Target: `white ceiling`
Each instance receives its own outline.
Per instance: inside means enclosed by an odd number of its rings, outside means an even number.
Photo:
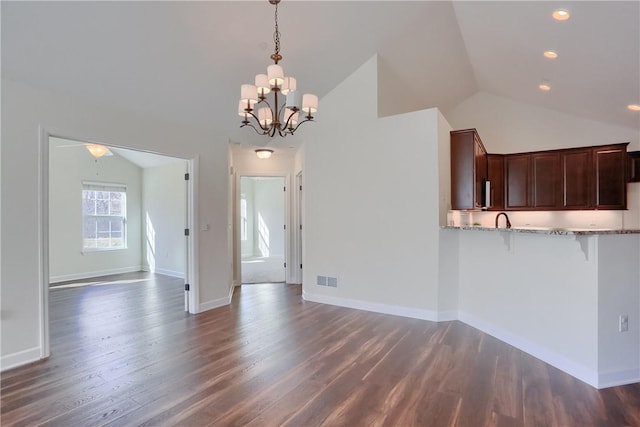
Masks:
[[[640,130],[640,114],[627,111],[626,104],[640,103],[640,1],[549,2],[545,1],[449,2],[425,1],[305,1],[283,0],[279,8],[284,72],[296,77],[301,91],[325,95],[364,62],[378,52],[380,63],[380,115],[385,115],[438,106],[445,112],[479,90],[575,115]],[[251,82],[256,73],[265,73],[273,47],[273,7],[266,0],[222,2],[2,2],[2,77],[51,90],[83,97],[88,101],[226,135],[243,146],[265,145],[264,138],[251,135],[253,130],[239,129],[239,118],[236,113],[240,84]],[[568,22],[554,22],[549,15],[557,7],[567,7],[573,15]],[[561,56],[553,62],[542,57],[543,50],[556,49]],[[295,145],[295,139],[271,141],[270,146],[286,148]],[[553,89],[545,94],[536,88],[542,79],[548,79]],[[322,118],[322,102],[317,117]]]

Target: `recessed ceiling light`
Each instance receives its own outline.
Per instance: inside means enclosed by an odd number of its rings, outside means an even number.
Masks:
[[[550,59],[554,59],[558,57],[558,56],[557,52],[550,50],[549,51],[545,51],[544,54],[545,57]]]
[[[555,20],[562,21],[568,20],[570,18],[570,14],[568,10],[564,9],[556,9],[552,14],[552,16]]]
[[[632,111],[640,111],[640,105],[638,104],[631,104],[627,106],[628,109]]]
[[[539,88],[539,89],[546,92],[546,91],[550,91],[551,89],[550,85],[547,83],[542,83],[538,86]]]

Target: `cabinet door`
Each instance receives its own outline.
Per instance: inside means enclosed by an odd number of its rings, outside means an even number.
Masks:
[[[593,154],[595,178],[595,207],[599,209],[626,209],[626,146],[619,146],[599,147],[593,148]]]
[[[628,152],[629,160],[629,182],[640,182],[640,150],[635,152]]]
[[[489,208],[495,210],[504,210],[504,155],[487,154],[488,174],[488,179],[490,182],[490,204]]]
[[[561,182],[560,177],[560,155],[556,152],[544,152],[540,153],[533,153],[531,156],[532,178],[531,207],[540,208],[555,209],[560,207]]]
[[[505,156],[505,209],[526,209],[530,207],[529,195],[530,193],[530,178],[531,174],[530,169],[531,154],[517,154]]]
[[[482,207],[483,184],[487,177],[486,151],[475,129],[465,129],[467,130],[451,131],[450,147],[451,151],[451,199],[452,209],[459,210],[478,209]]]
[[[475,202],[475,187],[474,183],[475,171],[475,153],[473,132],[470,130],[452,131],[450,135],[451,165],[451,199],[452,209],[456,210],[473,209]]]
[[[477,134],[474,134],[474,146],[475,168],[474,184],[475,186],[475,208],[481,208],[485,205],[484,200],[485,189],[484,188],[484,184],[487,179],[487,154],[485,149]]]
[[[587,209],[591,208],[593,204],[592,200],[593,186],[591,178],[593,169],[591,159],[592,155],[591,148],[570,150],[561,153],[562,190],[563,194],[562,201],[562,208],[569,209]]]

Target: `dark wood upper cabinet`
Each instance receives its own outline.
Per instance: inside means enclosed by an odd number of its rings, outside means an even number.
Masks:
[[[527,209],[531,206],[530,202],[531,182],[531,154],[511,154],[505,156],[504,160],[505,176],[505,209]]]
[[[628,182],[640,182],[640,151],[628,152],[629,160],[629,177]]]
[[[600,209],[626,209],[626,173],[627,161],[626,144],[617,144],[617,145],[593,147],[593,161],[595,176],[595,208]]]
[[[561,151],[562,195],[562,201],[561,208],[566,209],[590,209],[593,205],[593,201],[592,162],[592,148],[584,148]]]
[[[475,129],[467,129],[450,132],[451,152],[451,197],[452,209],[459,210],[479,209],[483,207],[483,185],[487,178],[487,153]]]
[[[489,210],[504,210],[504,155],[494,154],[487,154],[487,161],[488,171],[487,173],[490,184]]]
[[[538,209],[555,209],[560,207],[561,194],[560,177],[560,154],[557,152],[540,152],[531,154],[532,187],[530,200],[531,202],[531,207]]]
[[[488,210],[550,210],[627,209],[627,182],[640,182],[640,152],[626,153],[628,143],[512,154],[488,154],[475,129],[451,131],[451,166],[452,210],[482,209],[486,180],[491,181]]]

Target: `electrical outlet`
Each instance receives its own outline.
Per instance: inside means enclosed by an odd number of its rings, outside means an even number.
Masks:
[[[629,325],[628,324],[628,315],[620,315],[619,318],[619,332],[627,332],[628,330]]]

